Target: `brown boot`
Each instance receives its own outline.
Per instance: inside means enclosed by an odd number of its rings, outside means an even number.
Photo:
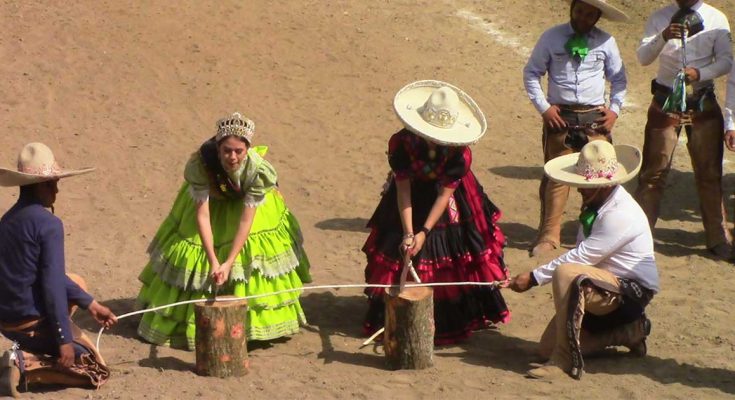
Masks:
[[[637,357],[644,357],[647,353],[646,337],[651,333],[651,322],[643,315],[640,319],[622,326],[617,327],[609,331],[595,335],[589,335],[588,340],[582,342],[583,350],[585,354],[594,350],[601,351],[610,346],[622,346],[626,347],[630,350],[630,354]]]
[[[629,348],[631,355],[638,357],[643,357],[647,355],[647,348],[646,339],[650,334],[652,326],[650,320],[644,316],[640,320],[628,325],[635,325],[629,329],[629,340],[627,343],[623,343],[622,345]]]
[[[20,383],[20,370],[16,364],[14,355],[15,353],[9,350],[4,353],[0,359],[0,396],[9,396],[15,398],[19,397],[19,393],[17,389]]]

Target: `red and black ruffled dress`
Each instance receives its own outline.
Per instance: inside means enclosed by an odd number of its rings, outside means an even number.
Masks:
[[[420,231],[442,187],[456,188],[447,209],[428,235],[421,251],[413,260],[413,264],[422,282],[489,282],[508,279],[508,271],[503,260],[504,235],[496,224],[501,214],[499,209],[491,202],[471,170],[471,152],[469,147],[451,147],[437,146],[431,151],[426,141],[404,129],[393,135],[389,141],[389,162],[394,176],[368,224],[371,232],[363,248],[368,261],[365,271],[366,282],[373,284],[398,284],[402,265],[399,247],[402,241],[403,231],[398,208],[395,180],[410,179],[414,232]],[[472,330],[484,328],[490,323],[507,322],[511,315],[499,290],[493,287],[471,286],[434,287],[435,344],[449,344],[467,338]],[[369,300],[369,307],[364,324],[365,333],[369,334],[384,326],[384,290],[369,288],[365,290]]]

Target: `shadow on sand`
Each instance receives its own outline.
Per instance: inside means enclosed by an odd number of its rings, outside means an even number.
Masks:
[[[368,220],[363,218],[332,218],[315,223],[315,227],[324,230],[330,230],[354,232],[367,232],[371,231],[366,226]]]
[[[322,345],[322,349],[318,356],[325,364],[340,363],[357,365],[381,369],[385,368],[382,352],[378,352],[378,346],[373,346],[371,354],[361,353],[357,351],[344,351],[335,349],[333,342],[334,338],[344,337],[349,338],[362,338],[362,320],[367,307],[367,299],[363,296],[336,296],[331,292],[323,292],[321,293],[312,293],[301,298],[301,303],[304,310],[309,319],[310,326],[304,328],[319,335]]]

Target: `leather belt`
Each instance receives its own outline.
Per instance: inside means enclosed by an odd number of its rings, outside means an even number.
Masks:
[[[561,110],[570,111],[577,113],[599,112],[602,106],[603,105],[580,105],[576,104],[574,105],[557,105]]]

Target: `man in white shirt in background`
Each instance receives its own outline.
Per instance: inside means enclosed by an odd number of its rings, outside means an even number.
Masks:
[[[549,361],[545,364],[532,364],[533,369],[527,371],[530,377],[540,379],[554,379],[567,373],[578,380],[582,375],[584,365],[582,355],[600,352],[609,346],[627,346],[633,355],[644,356],[647,351],[645,340],[652,326],[644,313],[645,308],[659,289],[659,278],[654,255],[651,231],[641,208],[621,185],[634,177],[640,168],[641,156],[638,149],[625,145],[614,146],[606,141],[592,141],[583,147],[580,153],[561,156],[546,163],[544,169],[549,178],[561,184],[577,188],[583,199],[583,209],[575,248],[530,272],[517,275],[506,285],[518,293],[551,282],[554,304],[556,313],[543,334],[539,345],[539,355]]]
[[[676,4],[668,6],[654,13],[647,22],[644,35],[637,53],[640,63],[645,66],[659,60],[658,74],[652,84],[653,100],[649,108],[643,150],[643,163],[635,197],[645,212],[652,230],[659,216],[659,207],[670,168],[674,150],[677,144],[682,122],[679,116],[665,113],[661,108],[670,94],[676,75],[683,70],[691,90],[685,99],[692,118],[691,125],[686,126],[687,146],[692,162],[706,237],[706,245],[710,252],[720,259],[729,259],[732,254],[732,238],[728,229],[723,202],[722,184],[723,132],[722,113],[715,96],[713,80],[729,72],[733,62],[729,24],[725,14],[700,0],[676,0]],[[683,55],[682,35],[686,35],[686,51]]]
[[[529,98],[543,119],[542,145],[545,163],[560,155],[576,152],[590,140],[611,139],[611,133],[624,101],[627,84],[625,70],[618,47],[613,37],[595,26],[601,17],[613,21],[624,21],[628,19],[626,15],[603,0],[573,0],[570,9],[570,22],[555,26],[541,35],[523,71],[524,84]],[[541,181],[539,191],[541,205],[538,235],[530,251],[531,256],[537,256],[559,247],[562,216],[570,188],[550,181],[544,176]],[[605,95],[606,80],[611,84],[609,106],[606,106]],[[544,93],[540,79],[548,73],[548,94]]]

